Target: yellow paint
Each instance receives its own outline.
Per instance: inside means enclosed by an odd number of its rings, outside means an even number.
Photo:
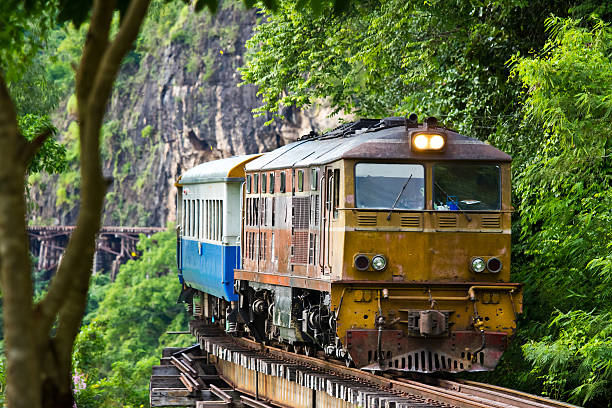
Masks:
[[[245,177],[245,173],[244,168],[246,164],[255,159],[261,156],[261,154],[255,156],[253,156],[238,164],[229,171],[227,177],[230,178],[234,178]]]
[[[387,221],[388,212],[354,209],[354,161],[345,161],[339,164],[344,175],[341,190],[341,201],[338,219],[333,222],[332,271],[332,308],[338,312],[337,334],[343,340],[347,330],[357,328],[374,329],[375,318],[380,309],[387,322],[392,324],[385,327],[400,330],[407,329],[407,310],[426,310],[453,311],[450,315],[451,330],[478,330],[512,333],[516,327],[517,314],[522,312],[522,293],[519,286],[502,284],[510,282],[511,207],[510,202],[510,164],[501,164],[502,176],[502,208],[500,212],[469,213],[470,221],[460,212],[436,212],[431,209],[431,183],[426,183],[425,195],[429,211],[394,211]],[[373,270],[359,271],[353,265],[355,254],[383,254],[387,259],[387,267],[379,272]],[[502,270],[498,273],[475,273],[470,270],[470,261],[475,255],[487,259],[493,255],[502,261]],[[457,226],[451,228],[441,227],[440,218],[444,216],[454,217]],[[499,228],[492,228],[482,220],[499,215]],[[426,165],[426,178],[431,179],[432,163]],[[389,297],[381,297],[384,288]],[[362,221],[368,218],[371,224]]]

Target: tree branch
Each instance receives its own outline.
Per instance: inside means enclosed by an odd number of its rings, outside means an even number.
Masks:
[[[76,75],[76,94],[79,104],[87,100],[101,61],[103,55],[108,46],[110,29],[115,4],[115,0],[96,0],[94,6],[86,39],[82,55]]]
[[[11,98],[4,78],[0,71],[0,126],[2,127],[0,130],[0,145],[7,143],[8,145],[1,151],[6,154],[12,153],[12,158],[16,158],[15,156],[23,147],[26,143],[25,139],[19,135],[16,110]]]
[[[33,140],[25,144],[21,152],[21,156],[22,160],[27,166],[38,151],[46,141],[53,133],[53,130],[49,128],[45,130],[40,134]]]

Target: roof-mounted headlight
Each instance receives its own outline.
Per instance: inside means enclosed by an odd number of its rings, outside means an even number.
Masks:
[[[412,148],[417,151],[429,151],[440,152],[444,150],[446,146],[446,134],[442,133],[424,132],[419,133],[415,133],[412,135],[411,142]]]

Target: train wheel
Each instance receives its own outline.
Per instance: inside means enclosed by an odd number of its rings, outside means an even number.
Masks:
[[[355,366],[354,362],[348,355],[345,359],[345,363],[346,367],[350,368],[354,368]]]
[[[314,345],[310,345],[306,344],[308,345],[304,345],[304,353],[305,355],[310,357],[314,357],[316,352],[316,348]]]

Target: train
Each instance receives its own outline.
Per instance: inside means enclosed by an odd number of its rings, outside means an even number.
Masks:
[[[177,265],[181,290],[179,300],[184,301],[196,320],[219,326],[232,336],[244,336],[294,352],[343,362],[349,366],[376,372],[452,372],[493,370],[508,346],[522,309],[522,284],[511,282],[511,156],[487,143],[459,134],[429,116],[421,122],[414,116],[356,120],[321,134],[313,132],[267,153],[237,156],[203,163],[184,172],[177,181]]]

